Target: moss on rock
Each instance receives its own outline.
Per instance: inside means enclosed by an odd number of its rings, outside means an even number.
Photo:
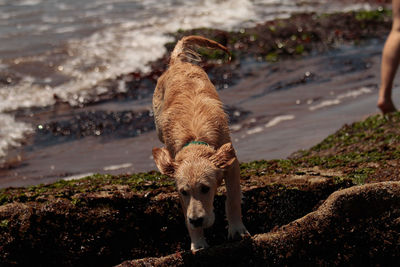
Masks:
[[[307,167],[317,166],[329,169],[341,169],[346,177],[351,179],[358,184],[369,182],[385,181],[389,180],[396,181],[400,180],[400,176],[397,171],[400,161],[400,129],[398,126],[400,122],[400,113],[397,112],[386,116],[378,115],[369,117],[363,121],[344,126],[334,134],[328,137],[320,143],[308,150],[294,153],[290,159],[296,165]]]

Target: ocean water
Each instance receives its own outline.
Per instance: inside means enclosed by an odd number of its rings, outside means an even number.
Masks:
[[[238,29],[280,17],[287,17],[296,12],[329,12],[372,8],[367,4],[346,4],[342,1],[314,0],[285,0],[281,1],[271,0],[154,0],[0,0],[0,164],[10,148],[19,146],[26,135],[33,131],[33,126],[16,120],[10,112],[23,108],[52,106],[58,98],[74,106],[92,96],[102,94],[106,88],[100,86],[101,81],[134,71],[149,72],[148,63],[160,57],[165,53],[164,44],[172,40],[167,34],[182,29],[205,27],[224,29]],[[125,89],[122,84],[119,89],[122,93]]]

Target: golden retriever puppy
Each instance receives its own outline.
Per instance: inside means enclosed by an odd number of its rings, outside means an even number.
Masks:
[[[211,40],[198,36],[186,36],[179,41],[172,52],[168,70],[159,78],[153,97],[153,108],[157,133],[160,140],[165,144],[165,148],[153,148],[153,156],[156,164],[161,172],[175,179],[191,240],[191,250],[197,250],[208,246],[203,234],[203,229],[211,226],[214,222],[213,200],[219,186],[224,178],[227,190],[226,213],[229,225],[228,234],[228,239],[237,239],[249,234],[242,222],[241,205],[240,173],[238,160],[231,142],[227,116],[215,88],[202,68],[187,61],[197,55],[193,50],[195,46],[201,46],[213,49],[219,49],[229,53],[225,47]]]

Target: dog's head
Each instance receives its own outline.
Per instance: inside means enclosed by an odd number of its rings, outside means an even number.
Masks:
[[[231,143],[227,143],[216,150],[203,145],[195,145],[185,148],[173,160],[166,148],[153,148],[153,156],[157,166],[162,173],[175,179],[177,187],[185,214],[188,226],[194,228],[199,227],[206,228],[211,226],[214,222],[213,202],[218,186],[222,179],[222,175],[223,171],[231,166],[237,157]]]

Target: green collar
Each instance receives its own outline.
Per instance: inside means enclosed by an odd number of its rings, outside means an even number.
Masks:
[[[209,144],[205,142],[201,141],[192,141],[186,144],[181,148],[183,148],[190,145],[191,144],[196,144],[209,146]]]

